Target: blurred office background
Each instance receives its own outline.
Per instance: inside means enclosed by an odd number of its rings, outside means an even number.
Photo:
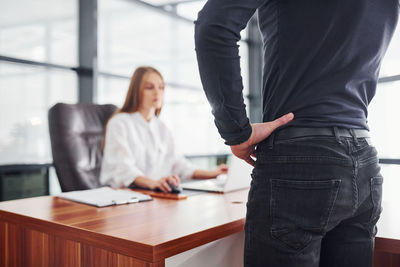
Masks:
[[[0,189],[4,191],[9,185],[33,170],[39,170],[39,175],[50,175],[50,190],[42,193],[57,194],[60,190],[54,170],[51,166],[52,160],[48,129],[47,113],[50,107],[59,102],[70,103],[110,103],[120,106],[123,102],[131,75],[136,67],[149,64],[160,70],[166,82],[165,104],[161,117],[173,132],[180,151],[204,167],[214,167],[217,156],[229,153],[229,148],[223,144],[214,125],[211,111],[201,87],[194,48],[194,21],[206,0],[37,0],[0,0],[0,179]],[[398,29],[382,64],[376,96],[370,105],[369,120],[374,144],[378,149],[382,166],[382,172],[385,177],[385,197],[390,197],[400,185],[400,142],[399,136],[400,94],[400,30]],[[261,118],[261,82],[262,52],[256,17],[253,17],[241,35],[240,50],[246,104],[251,122],[259,122]],[[31,183],[42,180],[31,179]]]

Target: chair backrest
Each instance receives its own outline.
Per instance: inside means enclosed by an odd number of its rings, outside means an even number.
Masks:
[[[105,124],[117,108],[115,105],[108,104],[104,105],[90,104],[70,104],[58,103],[49,110],[48,116],[51,145],[53,157],[53,162],[63,192],[68,191],[88,189],[100,187],[99,178],[102,156],[101,149],[101,145],[104,134]]]

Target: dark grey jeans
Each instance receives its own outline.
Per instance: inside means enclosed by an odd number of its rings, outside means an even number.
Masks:
[[[382,178],[375,148],[369,144],[369,140],[365,138],[351,138],[335,136],[323,136],[319,137],[303,137],[286,140],[275,140],[271,142],[267,139],[258,145],[256,152],[257,160],[252,176],[252,183],[248,198],[245,231],[245,252],[244,261],[246,267],[294,267],[371,267],[372,262],[376,224],[381,212]]]

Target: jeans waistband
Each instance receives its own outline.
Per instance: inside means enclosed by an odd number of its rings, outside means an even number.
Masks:
[[[299,127],[287,127],[289,128],[284,128],[275,132],[274,140],[283,140],[300,137],[321,136],[349,137],[366,138],[370,137],[368,131],[364,129],[350,129],[346,128],[328,127],[321,128]]]
[[[335,137],[338,141],[342,137],[346,137],[353,138],[357,144],[357,138],[370,138],[369,131],[365,129],[340,128],[338,127],[321,127],[317,128],[305,127],[297,127],[293,126],[288,128],[279,129],[272,133],[268,138],[261,142],[258,146],[273,148],[274,140],[286,140],[295,138],[306,137],[311,137],[330,136]]]

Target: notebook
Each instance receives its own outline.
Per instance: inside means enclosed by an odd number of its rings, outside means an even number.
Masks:
[[[109,187],[103,187],[99,188],[86,190],[73,191],[60,194],[58,197],[81,203],[90,205],[98,207],[103,207],[115,205],[134,203],[152,200],[150,196],[136,192],[128,190],[118,189],[113,189]]]

